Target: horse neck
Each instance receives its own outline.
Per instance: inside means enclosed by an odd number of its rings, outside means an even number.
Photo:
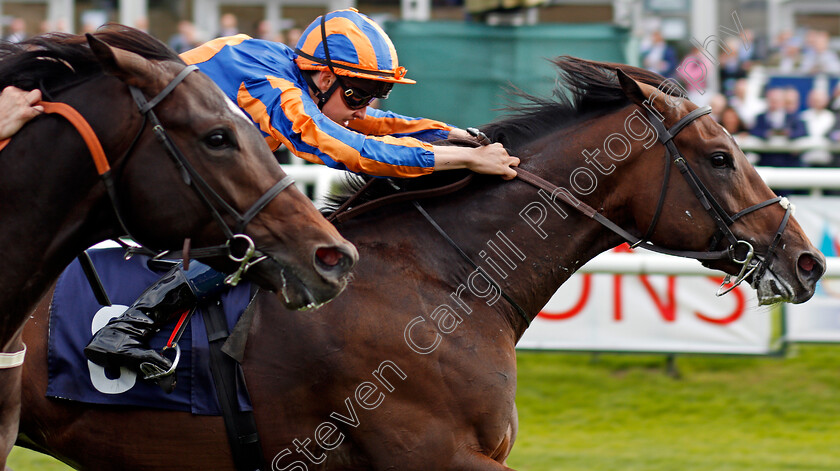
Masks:
[[[503,292],[524,310],[529,319],[533,319],[556,291],[570,276],[594,256],[619,244],[622,239],[562,201],[553,206],[540,196],[537,189],[520,180],[501,183],[491,182],[469,195],[459,194],[440,202],[425,204],[430,214],[472,260],[501,287]],[[622,130],[624,120],[631,110],[625,109],[620,112],[565,129],[543,138],[531,145],[521,167],[555,184],[569,189],[572,194],[624,227],[632,223],[626,211],[627,200],[619,195],[620,180],[629,174],[627,170],[644,150],[641,145],[633,146],[631,153],[611,174],[605,175],[593,169],[598,178],[596,189],[585,196],[575,192],[570,182],[571,173],[582,166],[592,169],[592,164],[586,164],[583,152],[601,148],[609,132],[588,137],[594,124],[608,130]],[[469,273],[474,269],[427,223],[426,233],[422,237],[435,247],[426,246],[423,256],[438,259],[437,267],[458,264]],[[505,324],[513,328],[517,341],[528,325],[512,304],[501,298],[493,303],[494,310],[500,311]],[[533,218],[541,210],[546,216],[541,224],[528,223],[523,215],[530,211]],[[487,285],[475,275],[473,279],[478,291]],[[492,301],[492,297],[474,301],[481,303]],[[469,288],[469,280],[462,280],[462,284]]]
[[[26,315],[65,266],[81,251],[102,240],[119,235],[106,195],[86,146],[77,132],[62,118],[45,115],[24,127],[0,156],[7,170],[0,175],[0,198],[4,220],[15,224],[4,224],[0,234],[0,256],[4,262],[4,269],[0,275],[0,303],[9,319],[19,319]],[[60,101],[69,103],[84,115],[94,128],[109,156],[116,155],[121,144],[119,128],[137,124],[132,120],[118,121],[104,116],[113,113],[119,100],[111,94],[110,88],[97,87],[95,91],[99,105],[88,103],[78,93],[61,97]],[[102,131],[95,122],[112,124],[112,131]],[[0,331],[1,340],[14,325],[6,324],[7,330]],[[109,103],[110,107],[103,107],[100,103]]]

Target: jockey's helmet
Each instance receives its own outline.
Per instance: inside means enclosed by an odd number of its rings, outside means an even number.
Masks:
[[[405,78],[406,69],[398,65],[397,54],[393,43],[381,27],[368,17],[360,13],[356,9],[350,8],[331,12],[319,17],[308,26],[302,34],[294,51],[298,54],[296,61],[301,70],[319,70],[328,69],[338,76],[384,82],[413,84],[415,81]]]

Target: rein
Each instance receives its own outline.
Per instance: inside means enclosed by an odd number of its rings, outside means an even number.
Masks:
[[[725,287],[732,280],[728,273],[715,295],[722,296],[738,286],[749,275],[756,271],[756,281],[764,275],[771,262],[793,210],[793,205],[785,198],[778,196],[746,208],[731,216],[722,207],[679,152],[673,140],[680,131],[697,119],[711,112],[711,108],[707,106],[694,110],[679,120],[674,126],[666,129],[663,123],[648,111],[648,119],[656,129],[660,143],[664,144],[666,151],[665,174],[654,216],[644,236],[640,238],[634,236],[611,221],[589,206],[579,201],[556,186],[533,174],[521,169],[517,169],[518,178],[536,187],[549,192],[554,199],[555,194],[559,194],[565,202],[587,216],[623,238],[633,248],[641,248],[659,253],[701,260],[717,260],[728,259],[742,267],[731,286]],[[657,225],[666,196],[672,163],[677,167],[706,211],[712,217],[719,229],[713,236],[707,251],[687,251],[670,249],[653,244],[648,240]],[[786,211],[764,258],[756,255],[753,246],[748,241],[738,238],[729,227],[740,217],[778,202]],[[729,246],[725,249],[717,251],[713,250],[724,236],[729,242]],[[736,252],[739,246],[744,246],[747,253],[740,260]]]
[[[666,129],[663,123],[648,111],[648,119],[655,127],[659,140],[665,146],[665,174],[653,218],[643,237],[636,237],[607,218],[590,206],[578,200],[568,192],[536,175],[520,168],[516,168],[517,178],[530,185],[548,192],[553,201],[557,195],[566,203],[621,237],[633,248],[640,248],[664,254],[702,260],[719,260],[728,259],[742,268],[733,281],[728,273],[715,295],[722,296],[741,284],[749,275],[755,272],[755,280],[761,279],[769,267],[794,208],[787,198],[775,197],[742,210],[731,216],[723,208],[699,178],[679,151],[673,140],[680,131],[697,119],[710,113],[712,108],[706,106],[694,110],[682,118],[672,127]],[[690,251],[670,249],[656,245],[649,241],[659,220],[667,193],[672,163],[678,169],[692,189],[696,197],[719,228],[712,237],[707,251]],[[371,180],[327,218],[331,221],[343,222],[367,212],[389,204],[411,201],[418,211],[470,265],[484,274],[490,282],[525,321],[528,327],[532,321],[520,306],[502,290],[500,286],[480,268],[419,204],[416,200],[446,195],[464,187],[473,179],[471,174],[463,179],[443,187],[397,193],[348,209],[352,202],[371,186]],[[729,227],[739,218],[778,202],[786,211],[764,258],[757,256],[751,243],[737,237]],[[490,143],[485,135],[478,130],[468,129],[483,144]],[[722,250],[713,250],[724,237],[729,241],[729,246]],[[746,254],[740,259],[736,253],[738,246],[746,247]],[[477,142],[463,141],[475,146]]]

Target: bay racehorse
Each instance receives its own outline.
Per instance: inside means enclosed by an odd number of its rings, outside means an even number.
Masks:
[[[477,175],[456,184],[466,174],[448,173],[407,181],[376,180],[348,211],[334,215],[343,234],[359,248],[361,258],[347,292],[316,312],[287,311],[275,297],[259,294],[243,361],[267,464],[274,470],[504,470],[517,430],[515,345],[531,321],[562,283],[591,258],[626,240],[700,259],[754,285],[762,303],[809,300],[824,269],[824,258],[803,233],[788,205],[767,187],[723,128],[658,76],[627,66],[564,58],[556,61],[569,88],[552,99],[533,99],[509,117],[483,128],[491,140],[502,142],[522,160],[517,180]],[[41,304],[25,335],[38,357],[25,368],[20,443],[51,454],[77,467],[92,469],[232,469],[222,418],[149,410],[121,410],[46,399],[47,303]],[[391,204],[364,207],[364,200],[379,196]],[[657,133],[657,114],[665,121]]]
[[[290,309],[326,302],[341,291],[357,252],[290,182],[254,126],[207,77],[189,68],[162,43],[138,31],[115,26],[88,37],[59,34],[35,38],[19,45],[0,44],[0,88],[11,84],[25,89],[42,88],[48,112],[30,122],[0,150],[0,216],[0,257],[4,262],[0,280],[0,417],[0,470],[17,434],[20,364],[24,358],[20,334],[27,315],[60,273],[81,251],[100,241],[128,234],[155,249],[181,249],[186,238],[213,255],[207,262],[230,273],[238,268],[223,243],[232,241],[233,258],[243,258],[251,242],[266,258],[246,272],[268,289],[284,289]],[[80,122],[78,132],[69,121]]]

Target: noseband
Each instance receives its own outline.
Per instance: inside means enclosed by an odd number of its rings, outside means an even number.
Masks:
[[[648,119],[657,131],[659,142],[665,146],[666,153],[664,177],[654,216],[643,238],[637,238],[605,217],[589,206],[558,191],[558,187],[529,172],[517,169],[518,177],[523,180],[554,195],[558,193],[569,204],[623,238],[633,248],[641,248],[660,253],[702,260],[729,260],[742,267],[739,273],[733,281],[730,275],[726,276],[716,294],[720,296],[727,293],[739,285],[746,277],[755,272],[754,280],[760,279],[765,273],[771,262],[793,210],[793,205],[785,198],[777,196],[742,210],[731,216],[722,207],[703,183],[677,148],[673,140],[680,131],[697,119],[711,112],[711,108],[707,106],[692,111],[670,128],[666,128],[661,120],[648,111]],[[667,193],[672,164],[678,169],[705,210],[715,222],[718,229],[711,239],[707,252],[674,250],[656,245],[649,241],[659,220]],[[785,214],[766,253],[763,258],[755,253],[753,246],[747,241],[739,238],[731,231],[730,226],[741,217],[778,202],[785,210]],[[729,241],[728,248],[717,251],[713,250],[724,237]],[[740,246],[746,251],[741,258],[737,253]]]
[[[202,258],[226,256],[240,265],[238,270],[226,279],[227,283],[235,286],[246,271],[252,266],[268,258],[268,256],[257,250],[252,239],[242,232],[250,221],[281,192],[295,182],[291,176],[287,176],[276,183],[251,206],[245,213],[241,214],[221,197],[203,178],[186,158],[169,135],[154,112],[154,108],[170,94],[191,72],[199,70],[195,65],[188,65],[156,96],[148,102],[141,90],[133,86],[128,87],[143,119],[142,125],[120,160],[124,162],[134,149],[145,129],[147,122],[151,122],[154,135],[164,148],[177,167],[184,182],[193,189],[221,228],[228,240],[223,245],[189,250],[185,249],[182,257]],[[118,221],[125,234],[142,245],[141,241],[132,235],[126,224],[121,211],[113,176],[109,165],[103,154],[100,158],[94,157],[97,164],[97,169],[104,183]],[[232,227],[226,223],[217,206],[221,208],[236,221]],[[177,252],[166,251],[162,252],[152,251],[157,257],[176,256]],[[241,253],[234,253],[233,244],[245,246]]]

